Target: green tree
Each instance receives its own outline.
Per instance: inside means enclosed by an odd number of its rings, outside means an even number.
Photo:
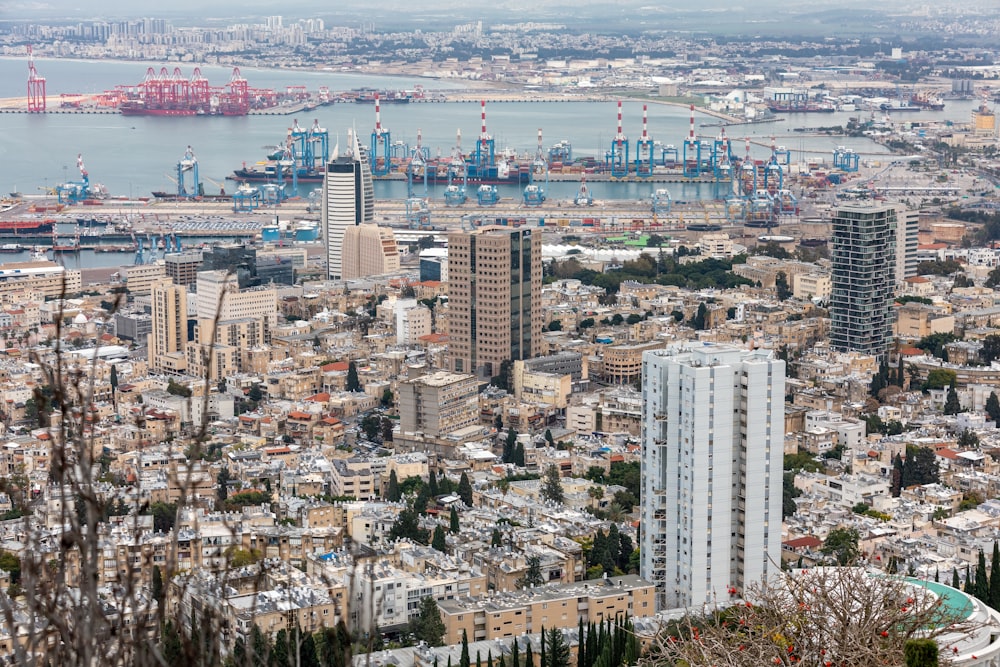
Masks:
[[[460,530],[459,516],[456,508],[453,504],[450,509],[449,526],[449,531],[453,534],[457,534]]]
[[[517,443],[517,434],[516,430],[512,428],[508,428],[508,429],[504,444],[501,460],[505,463],[513,463],[514,450]]]
[[[428,646],[435,647],[442,646],[446,629],[436,601],[432,596],[425,596],[420,600],[419,613],[410,622],[409,630],[418,641],[424,641]]]
[[[491,547],[497,547],[502,546],[502,535],[498,528],[493,528],[491,539]]]
[[[465,629],[463,629],[461,644],[461,650],[459,663],[459,667],[471,667],[469,651],[469,645],[467,633]]]
[[[247,394],[247,398],[255,403],[260,402],[263,398],[263,392],[259,383],[253,383],[250,388]]]
[[[565,501],[565,496],[560,476],[559,469],[553,464],[548,467],[545,472],[540,491],[541,496],[546,499],[560,504]]]
[[[465,472],[463,472],[460,478],[457,493],[466,507],[473,507],[473,491],[470,480]]]
[[[554,319],[548,325],[546,330],[554,332],[562,331],[562,323],[559,319]]]
[[[703,330],[706,328],[707,320],[707,308],[705,303],[700,303],[696,313],[692,318],[691,325],[695,330]]]
[[[530,588],[535,586],[539,586],[545,583],[541,568],[541,561],[539,556],[529,556],[526,560],[526,569],[524,577],[521,578],[518,583],[521,588]]]
[[[228,484],[231,478],[230,472],[228,466],[223,466],[217,476],[216,490],[217,500],[217,508],[221,509],[228,497]]]
[[[525,467],[525,449],[523,443],[518,442],[514,448],[513,457],[512,463],[516,466],[521,468]]]
[[[839,565],[846,565],[854,562],[860,554],[858,544],[860,537],[858,531],[853,528],[838,527],[830,531],[821,548],[821,553],[834,558]]]
[[[975,574],[974,593],[976,597],[984,603],[988,603],[989,595],[989,585],[987,568],[985,554],[981,548],[978,552],[977,566]]]
[[[926,380],[923,385],[922,389],[926,391],[930,389],[942,389],[946,387],[951,387],[955,385],[957,378],[956,372],[949,369],[937,368],[930,371]]]
[[[550,429],[546,429],[544,435],[546,441],[550,447],[555,447],[554,439]]]
[[[362,391],[361,385],[359,379],[357,368],[355,361],[351,360],[348,366],[348,371],[345,389],[349,392],[358,392]]]
[[[1000,402],[995,391],[991,391],[985,405],[985,410],[991,421],[998,427],[1000,427]]]
[[[386,501],[397,502],[401,499],[402,495],[399,484],[397,475],[394,468],[390,473],[390,475],[385,494]]]
[[[920,447],[909,445],[906,450],[906,458],[903,465],[902,486],[904,488],[914,485],[919,485],[940,482],[938,464],[934,451],[928,447]]]
[[[431,544],[432,548],[444,553],[447,553],[447,545],[445,536],[445,532],[442,526],[439,525],[435,527]]]
[[[546,647],[545,656],[542,662],[542,667],[569,667],[570,659],[570,648],[565,639],[561,630],[554,627],[544,633],[546,638]]]
[[[953,415],[958,414],[963,410],[956,390],[954,386],[951,386],[948,391],[946,401],[944,405],[943,412],[946,415]]]
[[[391,408],[394,403],[394,397],[392,392],[390,388],[386,387],[383,392],[380,402],[383,408]]]
[[[987,604],[994,609],[1000,609],[1000,549],[996,540],[994,541],[991,562],[991,569],[989,581]]]
[[[939,663],[939,648],[935,640],[927,638],[908,640],[904,646],[904,653],[905,667],[938,667]]]
[[[903,461],[898,451],[892,461],[892,467],[890,477],[890,492],[892,497],[898,498],[901,494],[904,466]]]

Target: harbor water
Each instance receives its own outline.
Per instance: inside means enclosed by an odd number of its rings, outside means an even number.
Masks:
[[[75,156],[82,154],[92,182],[103,183],[113,195],[134,198],[150,196],[153,191],[175,191],[176,164],[189,144],[197,156],[206,193],[216,193],[221,185],[231,192],[237,184],[225,180],[237,167],[252,166],[283,140],[294,120],[306,127],[315,119],[330,131],[330,144],[346,144],[348,128],[355,129],[366,146],[375,123],[373,106],[338,103],[296,115],[228,117],[125,117],[115,114],[0,114],[0,191],[19,190],[29,195],[79,177]],[[571,142],[574,155],[602,159],[616,131],[617,111],[615,101],[497,102],[487,105],[487,125],[498,150],[511,149],[523,156],[536,153],[538,128],[543,131],[543,149],[562,139]],[[828,161],[836,146],[846,146],[873,160],[887,151],[868,139],[818,135],[810,129],[843,125],[852,117],[864,116],[867,112],[846,112],[784,115],[778,122],[728,127],[735,154],[744,154],[744,136],[753,138],[752,157],[763,160],[769,153],[770,136],[791,151],[793,160],[820,158]],[[416,102],[382,106],[382,123],[393,139],[415,146],[418,129],[431,156],[449,156],[461,129],[463,150],[470,153],[480,132],[479,104]],[[49,82],[49,105],[57,105],[60,92],[100,92],[120,83],[139,83],[149,65],[142,63],[66,61],[39,61],[38,66]],[[380,78],[347,73],[248,69],[242,72],[255,86],[282,89],[287,85],[305,85],[312,91],[325,84],[334,92],[356,88],[412,89],[419,84],[430,90],[462,87],[462,83],[399,77]],[[642,199],[657,187],[666,187],[677,200],[716,196],[716,187],[691,183],[660,184],[588,182],[592,195],[600,199]],[[689,130],[688,109],[649,102],[648,130],[655,141],[680,147]],[[23,95],[23,59],[0,59],[0,96]],[[949,101],[944,111],[912,113],[913,119],[968,121],[973,101]],[[634,143],[641,133],[642,102],[624,101],[624,132]],[[407,195],[406,182],[377,182],[376,196],[399,200]],[[718,119],[698,112],[696,122],[698,135],[709,139],[719,135]],[[548,183],[548,198],[571,198],[579,188],[578,182]],[[213,85],[224,85],[230,69],[206,66],[203,70]],[[501,197],[520,197],[519,188],[502,189]],[[318,185],[301,183],[299,193],[304,196]],[[441,197],[441,186],[427,194]],[[186,64],[182,69],[187,76],[194,67]],[[414,187],[421,196],[422,183]]]

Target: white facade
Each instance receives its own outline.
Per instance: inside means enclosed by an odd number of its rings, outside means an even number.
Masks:
[[[327,252],[327,279],[338,280],[343,278],[343,261],[342,256],[345,230],[349,227],[374,222],[374,197],[372,176],[367,154],[361,149],[354,134],[349,133],[348,145],[351,149],[343,156],[335,156],[328,165],[323,185],[322,202],[322,215],[324,239]]]
[[[740,591],[777,571],[780,558],[785,365],[765,350],[750,351],[706,343],[695,346],[680,345],[643,353],[642,467],[643,487],[641,553],[641,576],[657,585],[657,609],[711,604],[728,600],[731,588]]]
[[[901,288],[906,278],[917,276],[917,266],[919,262],[917,256],[919,225],[919,211],[908,208],[904,205],[900,204],[896,206],[897,216],[896,243],[896,280],[897,288]]]

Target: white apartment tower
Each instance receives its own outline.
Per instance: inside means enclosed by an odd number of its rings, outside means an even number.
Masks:
[[[341,156],[336,148],[328,165],[323,185],[322,200],[322,216],[324,237],[327,253],[327,278],[333,280],[344,279],[343,262],[344,233],[348,227],[374,222],[374,196],[372,176],[367,154],[360,146],[354,133],[349,130],[348,137],[349,150]]]
[[[679,345],[643,353],[641,577],[657,585],[657,609],[665,609],[726,602],[734,589],[739,592],[780,570],[780,559],[785,365],[765,350],[751,351],[708,343]]]

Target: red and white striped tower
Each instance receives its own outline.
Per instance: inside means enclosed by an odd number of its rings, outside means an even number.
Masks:
[[[375,127],[375,132],[377,136],[381,136],[383,132],[381,125],[380,114],[380,102],[379,93],[375,92],[375,118],[376,122]]]
[[[617,133],[615,137],[615,140],[618,144],[620,148],[626,139],[623,133],[622,112],[622,103],[620,99],[617,104]]]
[[[645,103],[643,106],[642,131],[642,135],[641,140],[644,142],[648,140],[647,123],[647,106]],[[619,123],[620,125],[620,118]]]
[[[689,141],[694,142],[695,140],[695,108],[694,104],[690,104],[690,122],[689,137]]]
[[[481,130],[480,141],[487,141],[491,139],[490,135],[487,133],[486,118],[486,104],[485,100],[481,100]]]
[[[537,145],[537,150],[536,159],[540,160],[544,160],[543,147],[543,139],[542,128],[538,128]]]

